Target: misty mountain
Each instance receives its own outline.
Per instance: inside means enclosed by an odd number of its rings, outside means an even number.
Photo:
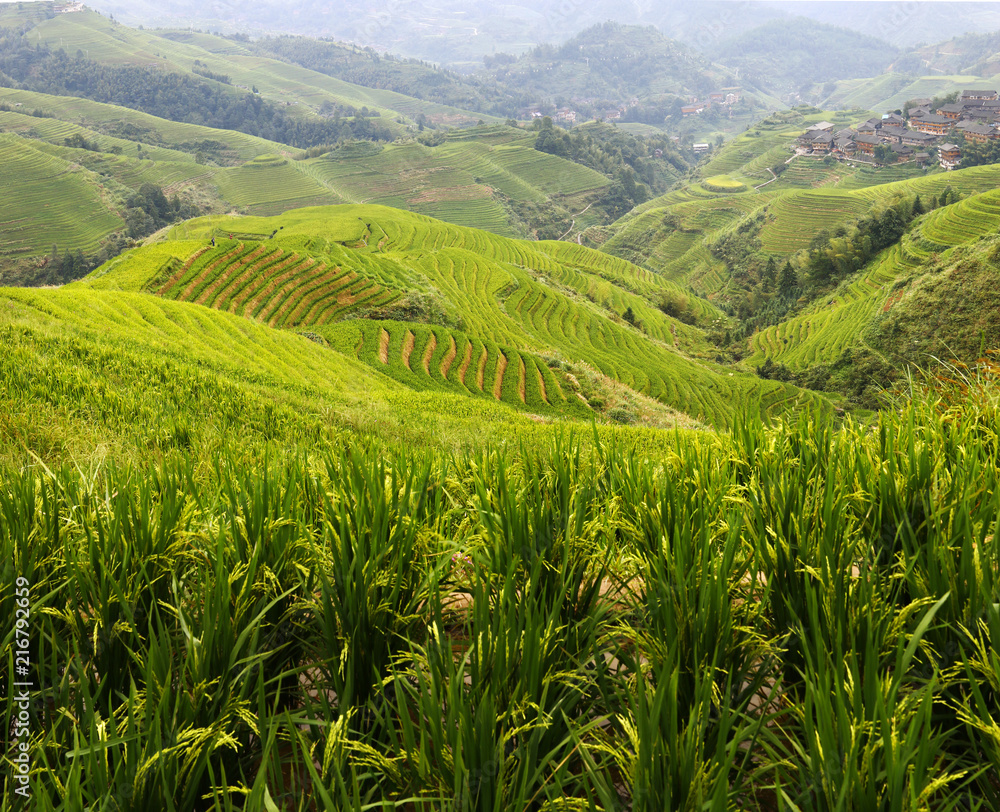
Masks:
[[[712,55],[717,61],[737,70],[742,81],[762,86],[773,92],[788,92],[803,85],[856,78],[868,78],[882,74],[898,53],[896,48],[883,40],[802,17],[776,20],[734,37],[719,42],[712,48]]]

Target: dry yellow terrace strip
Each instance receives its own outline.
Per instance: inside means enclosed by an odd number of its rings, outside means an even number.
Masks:
[[[411,331],[407,331],[402,348],[402,362],[407,369],[411,369],[410,362],[410,358],[415,345],[415,334]]]
[[[459,369],[458,378],[460,385],[464,386],[467,371],[472,359],[473,345],[471,340],[468,340],[463,360]]]
[[[389,348],[390,336],[389,332],[384,329],[382,329],[380,333],[379,354],[380,359],[383,364],[388,364],[389,356]]]
[[[496,374],[493,387],[493,392],[495,399],[500,400],[502,392],[502,383],[508,364],[508,360],[503,352],[498,352],[497,359]]]
[[[450,369],[457,355],[457,347],[454,336],[449,336],[450,346],[442,361],[441,365],[439,369],[440,373],[443,378],[447,378]]]
[[[431,333],[426,346],[422,359],[422,363],[425,373],[430,374],[430,362],[437,345],[437,339],[435,334]]]
[[[476,383],[477,387],[480,391],[484,391],[485,379],[485,372],[488,356],[488,352],[485,346],[484,346],[481,352],[477,368]]]

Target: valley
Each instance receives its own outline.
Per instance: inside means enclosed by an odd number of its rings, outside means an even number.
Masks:
[[[900,16],[873,33],[848,28],[864,14],[844,3],[843,26],[788,14],[784,4],[705,4],[672,21],[647,9],[625,23],[509,6],[495,22],[452,1],[413,20],[407,7],[372,28],[344,9],[351,42],[302,36],[302,17],[327,34],[317,3],[292,3],[287,21],[260,29],[273,4],[237,9],[178,2],[88,5],[39,2],[0,3],[0,617],[0,683],[21,685],[31,702],[4,696],[0,810],[567,810],[990,810],[1000,807],[1000,466],[1000,106],[992,34],[957,35],[926,10],[949,40],[938,47],[909,41]],[[522,23],[543,14],[552,42],[532,42]]]

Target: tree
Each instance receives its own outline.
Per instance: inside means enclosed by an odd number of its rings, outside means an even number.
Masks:
[[[790,295],[798,285],[798,280],[794,269],[790,261],[786,261],[782,269],[779,281],[779,289],[783,295]]]

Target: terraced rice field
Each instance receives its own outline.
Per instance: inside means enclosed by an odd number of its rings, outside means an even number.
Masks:
[[[79,167],[36,148],[33,143],[14,135],[0,134],[0,219],[0,254],[14,257],[33,254],[47,254],[53,245],[66,249],[95,252],[105,237],[125,225],[103,198],[100,187],[89,173]]]
[[[354,320],[318,328],[318,332],[334,347],[411,388],[420,391],[444,391],[504,402],[519,409],[545,414],[570,412],[585,416],[590,412],[577,397],[565,395],[566,380],[562,373],[556,374],[538,356],[442,327],[383,320],[379,321]]]
[[[203,218],[174,231],[196,241],[239,227],[243,234],[265,233],[283,226],[275,240],[221,240],[214,250],[194,251],[160,268],[155,285],[163,296],[201,303],[280,327],[331,325],[351,310],[388,303],[405,291],[433,291],[447,314],[462,323],[462,331],[437,329],[430,355],[424,325],[409,325],[412,344],[399,373],[451,380],[465,366],[465,387],[474,368],[478,392],[498,392],[506,403],[530,397],[540,373],[550,403],[555,394],[546,372],[531,360],[546,356],[582,365],[704,422],[728,426],[737,405],[756,413],[788,400],[773,393],[779,385],[688,359],[687,353],[704,355],[709,351],[699,333],[656,310],[648,297],[661,290],[678,290],[672,283],[648,271],[579,246],[516,241],[383,207],[346,206],[295,211],[277,218]],[[353,353],[367,353],[368,364],[382,364],[384,338],[366,327],[348,342]],[[407,342],[406,336],[393,331],[385,355],[389,362]],[[624,324],[620,314],[630,306],[642,326]],[[452,339],[456,348],[444,374],[439,371],[452,351]],[[710,303],[696,302],[708,315],[715,312]],[[108,275],[129,273],[128,267],[117,267]],[[363,329],[338,322],[336,330]],[[479,342],[469,354],[466,339]]]
[[[155,134],[155,139],[147,137],[143,142],[144,147],[151,140],[159,140],[165,147],[207,140],[222,142],[242,160],[249,160],[261,154],[285,154],[289,156],[301,155],[300,150],[232,130],[224,130],[171,121],[129,109],[70,96],[58,96],[0,87],[0,100],[12,107],[20,103],[28,110],[40,109],[50,113],[59,120],[72,122],[95,130],[118,126],[124,121]]]
[[[993,190],[928,213],[921,217],[900,243],[882,253],[859,279],[836,290],[827,301],[782,324],[765,329],[750,339],[750,363],[759,364],[769,357],[794,369],[804,369],[817,364],[834,362],[845,349],[858,344],[866,328],[878,314],[891,308],[895,301],[891,290],[893,282],[923,265],[934,254],[943,253],[954,247],[973,242],[1000,229],[1000,190]]]
[[[345,200],[375,203],[407,209],[460,225],[472,226],[508,236],[513,234],[503,207],[493,197],[492,188],[515,199],[544,201],[550,196],[566,199],[567,205],[576,206],[579,198],[605,189],[610,182],[603,175],[566,160],[539,152],[525,145],[506,143],[494,145],[457,138],[435,148],[413,143],[389,146],[376,156],[340,158],[320,158],[303,163],[303,169]]]
[[[296,163],[282,158],[251,161],[240,167],[219,171],[215,176],[220,196],[235,205],[247,208],[251,213],[266,215],[280,213],[291,208],[345,202],[342,198],[304,172],[300,171]]]
[[[287,251],[272,243],[219,240],[217,248],[195,252],[155,292],[164,298],[192,302],[246,317],[273,327],[287,328],[331,323],[357,308],[386,305],[400,295],[353,271],[329,267],[322,262]]]
[[[807,247],[813,236],[822,229],[834,229],[838,224],[848,222],[862,216],[868,209],[870,204],[850,193],[831,190],[791,192],[778,199],[770,208],[774,218],[763,227],[760,235],[762,247],[769,252],[779,254],[789,254]]]

